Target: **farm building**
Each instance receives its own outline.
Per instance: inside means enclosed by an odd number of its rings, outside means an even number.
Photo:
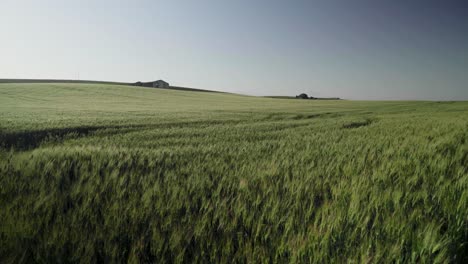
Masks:
[[[169,83],[166,82],[162,80],[158,80],[154,82],[153,83],[153,87],[158,88],[169,88]]]
[[[169,83],[166,82],[162,80],[156,80],[158,81],[148,82],[141,82],[139,81],[133,84],[136,86],[150,87],[157,88],[168,88],[170,87]]]

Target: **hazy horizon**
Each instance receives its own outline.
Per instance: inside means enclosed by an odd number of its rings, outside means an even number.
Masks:
[[[295,95],[303,92],[315,97],[339,97],[348,99],[381,100],[468,100],[468,3],[463,1],[393,1],[379,2],[367,0],[355,1],[246,1],[224,2],[211,0],[203,1],[69,1],[15,1],[7,0],[0,3],[0,32],[4,38],[0,51],[0,78],[55,79],[72,79],[129,82],[163,79],[174,85],[254,95]]]

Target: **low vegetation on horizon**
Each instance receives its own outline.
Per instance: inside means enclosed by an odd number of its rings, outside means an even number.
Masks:
[[[212,263],[377,263],[400,262],[421,263],[468,262],[468,102],[383,102],[277,99],[219,93],[183,91],[102,84],[28,83],[0,85],[0,263],[63,263],[84,262],[176,263],[187,262]]]

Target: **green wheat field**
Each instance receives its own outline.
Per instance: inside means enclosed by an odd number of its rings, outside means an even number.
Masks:
[[[468,263],[468,102],[307,100],[262,98],[221,93],[195,92],[101,84],[29,83],[3,84],[0,89],[0,263],[93,263],[97,262],[140,263],[450,263]]]

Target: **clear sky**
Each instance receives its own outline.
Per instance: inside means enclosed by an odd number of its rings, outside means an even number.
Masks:
[[[384,1],[362,0],[280,0],[238,0],[234,1],[212,0],[111,1],[87,0],[0,0],[0,78],[41,78],[98,80],[135,82],[163,79],[175,85],[258,95],[294,95],[304,92],[313,96],[330,96],[351,99],[403,99],[468,100],[468,0],[390,0]]]

